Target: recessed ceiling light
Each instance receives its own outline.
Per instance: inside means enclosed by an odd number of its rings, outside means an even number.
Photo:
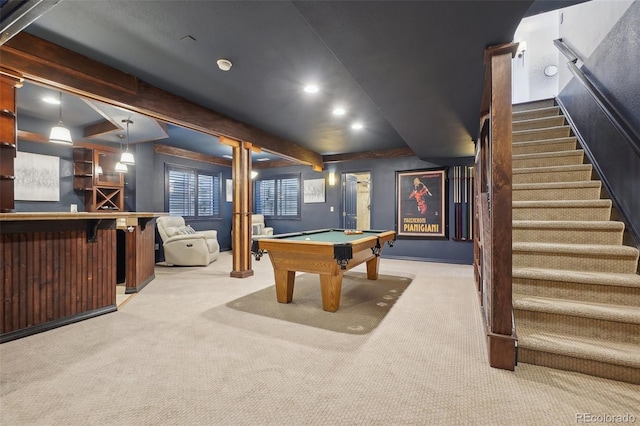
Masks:
[[[340,116],[344,115],[346,112],[346,110],[344,108],[340,107],[335,107],[332,112],[334,114],[332,115]]]
[[[233,159],[233,156],[231,155],[223,155],[224,158]]]
[[[311,84],[304,87],[304,91],[308,93],[317,93],[319,90],[318,86],[313,84]]]
[[[225,71],[227,71],[231,69],[232,65],[231,61],[230,61],[226,59],[219,59],[218,61],[217,59],[217,64],[220,70]]]
[[[43,101],[47,103],[56,105],[60,104],[60,101],[58,99],[48,96],[43,98],[42,97],[42,102]]]
[[[359,122],[356,122],[351,125],[351,128],[355,130],[359,130],[363,129],[363,124]]]
[[[269,158],[260,158],[258,159],[255,160],[259,162],[269,161]]]

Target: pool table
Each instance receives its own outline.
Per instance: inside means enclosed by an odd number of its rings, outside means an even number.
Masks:
[[[393,245],[396,235],[395,231],[358,231],[354,233],[340,229],[323,229],[255,238],[252,243],[252,253],[257,261],[266,252],[271,260],[274,270],[277,302],[288,303],[292,301],[296,271],[319,274],[323,309],[329,312],[334,312],[338,310],[340,302],[343,272],[363,263],[367,263],[367,278],[373,280],[378,279],[379,260],[384,244]]]

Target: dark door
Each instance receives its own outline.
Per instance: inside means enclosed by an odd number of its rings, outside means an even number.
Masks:
[[[345,174],[343,181],[343,216],[344,220],[343,223],[344,229],[357,229],[357,176],[353,174]]]

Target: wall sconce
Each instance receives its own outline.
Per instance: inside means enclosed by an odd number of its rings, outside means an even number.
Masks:
[[[336,182],[335,174],[334,172],[330,172],[328,176],[328,182],[330,186],[334,186]]]
[[[522,64],[524,67],[524,58],[525,52],[527,49],[527,45],[526,41],[522,41],[520,42],[519,43],[516,52],[516,56],[520,59],[522,59]]]

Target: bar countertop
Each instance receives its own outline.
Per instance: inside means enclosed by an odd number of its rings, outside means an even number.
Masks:
[[[15,213],[0,213],[0,222],[7,221],[40,221],[63,220],[83,220],[106,219],[135,218],[145,218],[165,216],[169,214],[165,212],[76,212],[19,212]]]

